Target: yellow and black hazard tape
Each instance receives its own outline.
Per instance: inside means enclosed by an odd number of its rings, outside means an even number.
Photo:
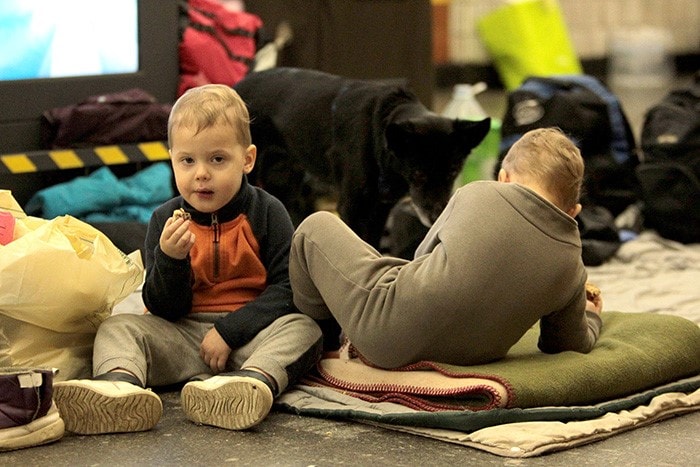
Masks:
[[[86,168],[99,166],[162,161],[170,159],[166,143],[161,141],[133,144],[113,145],[74,149],[50,150],[11,154],[0,154],[0,174],[17,174],[72,169]]]

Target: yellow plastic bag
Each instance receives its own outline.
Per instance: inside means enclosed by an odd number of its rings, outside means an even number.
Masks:
[[[58,368],[60,372],[55,376],[54,381],[62,381],[70,379],[80,379],[92,377],[92,352],[96,329],[83,333],[67,333],[57,332],[0,314],[0,366],[8,366]]]
[[[6,190],[0,192],[0,210],[12,212],[16,221],[14,239],[6,245],[0,245],[0,354],[0,360],[11,365],[58,367],[60,379],[68,379],[87,370],[89,377],[92,341],[100,323],[110,315],[114,305],[136,290],[143,280],[143,267],[139,251],[126,256],[102,233],[90,225],[70,216],[62,216],[49,220],[28,216],[21,211]],[[80,362],[68,361],[78,357]]]
[[[582,73],[582,68],[569,37],[558,2],[554,0],[523,0],[509,2],[479,19],[477,23],[478,32],[482,42],[492,59],[506,90],[514,90],[529,76],[547,76]]]

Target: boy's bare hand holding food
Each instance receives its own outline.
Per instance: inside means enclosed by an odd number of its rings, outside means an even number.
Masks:
[[[603,305],[602,298],[601,290],[593,284],[587,283],[586,286],[586,297],[587,301],[586,306],[586,310],[593,312],[599,315],[601,314]]]
[[[181,209],[175,211],[170,219],[167,220],[160,238],[160,249],[167,255],[176,259],[185,259],[195,242],[195,235],[189,231],[190,215]]]

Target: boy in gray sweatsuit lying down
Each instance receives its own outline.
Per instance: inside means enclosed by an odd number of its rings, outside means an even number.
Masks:
[[[417,250],[413,261],[383,256],[357,236],[333,214],[321,211],[306,218],[295,231],[290,256],[290,274],[296,307],[316,320],[335,320],[357,351],[373,364],[387,369],[427,360],[459,365],[479,364],[500,359],[539,319],[540,332],[539,349],[550,354],[568,350],[587,353],[595,346],[601,327],[602,297],[586,299],[587,274],[581,258],[581,241],[575,217],[581,211],[579,201],[585,164],[578,149],[558,128],[531,130],[512,146],[502,163],[497,181],[476,181],[458,189]]]

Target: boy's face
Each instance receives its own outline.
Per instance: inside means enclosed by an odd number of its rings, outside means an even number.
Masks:
[[[246,148],[238,143],[235,132],[228,124],[217,124],[195,134],[195,128],[180,125],[172,128],[170,155],[176,183],[179,192],[187,202],[200,212],[214,213],[228,203],[238,192],[241,186],[243,174],[249,174],[254,166],[256,155],[256,147],[252,145]]]

